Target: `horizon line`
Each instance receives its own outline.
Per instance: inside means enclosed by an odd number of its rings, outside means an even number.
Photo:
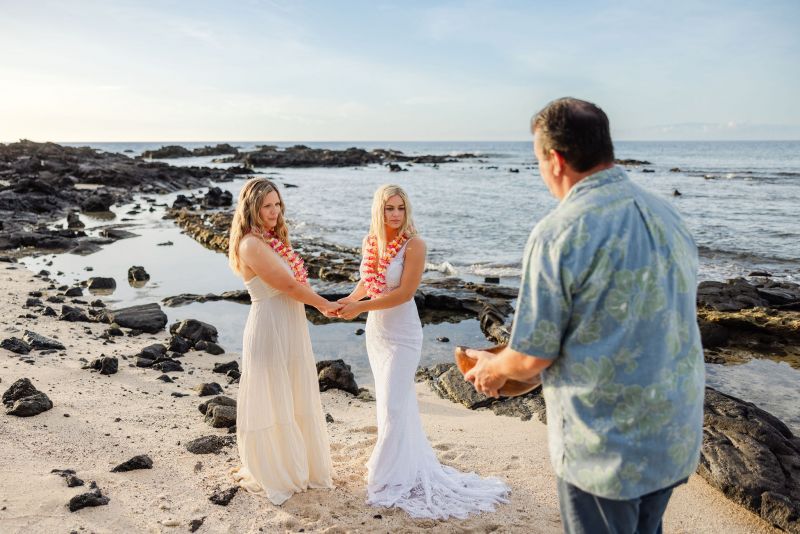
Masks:
[[[368,143],[372,144],[379,143],[489,143],[493,142],[508,143],[531,143],[533,139],[469,139],[465,140],[445,139],[432,140],[428,139],[364,140],[301,140],[297,139],[283,140],[266,139],[236,140],[139,140],[109,141],[95,140],[89,141],[85,140],[77,141],[37,141],[25,138],[13,140],[0,140],[0,144],[11,144],[24,141],[39,143],[51,143],[63,145],[90,144],[135,144],[147,143],[167,145],[179,145],[183,143],[231,144],[236,143],[278,143],[282,144],[293,143],[312,143],[316,144],[327,143]],[[630,142],[800,142],[800,138],[776,139],[641,139],[619,138],[611,141]]]

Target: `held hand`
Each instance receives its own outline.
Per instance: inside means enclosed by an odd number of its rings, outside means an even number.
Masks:
[[[344,297],[337,300],[337,302],[344,305],[344,304],[348,304],[356,301],[351,297],[349,296],[345,297]]]
[[[356,302],[351,302],[346,304],[340,309],[338,313],[340,318],[347,320],[351,320],[358,316],[362,311],[360,303]]]
[[[507,378],[496,372],[494,368],[493,361],[496,355],[489,352],[470,349],[466,351],[466,355],[477,360],[474,367],[463,376],[465,380],[472,383],[476,391],[490,397],[499,398],[498,390],[506,383]]]
[[[339,317],[338,313],[342,306],[340,303],[336,303],[328,302],[327,304],[320,307],[319,310],[324,315],[329,318],[337,318]]]

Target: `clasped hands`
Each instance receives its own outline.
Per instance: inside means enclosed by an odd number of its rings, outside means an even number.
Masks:
[[[359,301],[352,300],[348,297],[344,297],[336,302],[332,302],[327,306],[319,310],[327,317],[330,318],[337,318],[347,320],[351,320],[353,319],[365,311]]]

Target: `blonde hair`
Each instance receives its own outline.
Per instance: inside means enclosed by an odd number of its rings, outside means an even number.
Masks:
[[[382,256],[388,243],[385,228],[385,207],[388,200],[394,196],[398,196],[402,199],[405,209],[405,218],[403,223],[398,232],[398,235],[405,233],[409,238],[417,234],[417,232],[413,221],[411,204],[407,194],[400,186],[391,184],[380,186],[374,194],[371,213],[370,235],[376,236],[378,247],[378,254]]]
[[[286,245],[291,246],[285,221],[285,205],[277,186],[272,182],[264,178],[252,178],[245,183],[240,192],[236,209],[232,219],[228,250],[229,264],[233,271],[242,275],[242,266],[239,254],[239,246],[244,236],[254,230],[260,235],[265,231],[260,215],[260,210],[265,197],[273,191],[277,193],[280,205],[280,211],[274,231],[276,237]]]

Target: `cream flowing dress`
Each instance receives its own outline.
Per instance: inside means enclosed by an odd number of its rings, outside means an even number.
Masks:
[[[311,488],[332,488],[330,451],[326,425],[322,410],[315,363],[303,304],[274,289],[257,276],[245,282],[252,301],[243,336],[242,368],[237,405],[237,444],[241,465],[232,472],[239,485],[251,492],[265,495],[274,505],[280,505],[295,493]],[[284,261],[287,270],[291,273],[289,265]]]
[[[414,518],[445,519],[449,517],[464,518],[470,514],[494,510],[495,504],[507,502],[508,487],[498,478],[482,478],[474,473],[464,473],[440,464],[423,430],[415,391],[414,376],[420,361],[423,336],[422,329],[415,303],[412,299],[393,308],[369,312],[366,329],[366,342],[368,355],[375,382],[378,433],[377,442],[368,461],[367,500],[369,505],[401,508]],[[404,245],[389,265],[386,274],[386,292],[398,287],[402,276],[406,246]],[[362,262],[361,273],[363,278],[366,263]]]

